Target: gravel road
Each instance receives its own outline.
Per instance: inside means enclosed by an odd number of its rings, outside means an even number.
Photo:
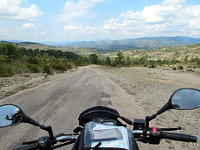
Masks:
[[[11,103],[20,106],[25,113],[36,120],[42,124],[47,125],[52,125],[54,133],[71,133],[73,127],[78,124],[77,118],[82,111],[90,107],[98,105],[115,107],[116,106],[121,107],[119,111],[124,109],[127,106],[126,101],[130,100],[128,93],[120,87],[114,82],[104,75],[90,67],[83,67],[74,72],[68,73],[60,78],[51,81],[34,88],[27,90],[1,100],[0,103],[1,104]],[[0,149],[3,150],[15,148],[21,145],[21,141],[26,140],[33,140],[37,138],[46,134],[38,128],[27,124],[20,124],[20,125],[0,129]],[[125,107],[121,108],[123,104]],[[70,149],[69,147],[66,149]]]
[[[132,72],[131,68],[113,69],[94,69],[94,67],[88,66],[79,68],[78,71],[67,73],[58,78],[31,89],[20,92],[14,95],[1,100],[0,101],[0,105],[2,104],[11,103],[20,106],[25,113],[42,124],[47,125],[51,125],[55,134],[60,133],[71,133],[73,127],[78,124],[77,118],[82,111],[93,106],[99,105],[106,106],[117,109],[119,113],[130,119],[137,118],[144,118],[144,116],[153,113],[166,102],[173,90],[182,85],[177,86],[169,82],[168,78],[172,76],[167,70],[165,76],[158,70],[154,70],[148,71],[141,68],[137,68]],[[0,129],[0,149],[3,150],[15,148],[21,146],[21,141],[34,140],[41,136],[47,135],[46,133],[38,128],[27,124],[19,124],[21,125],[10,127]],[[139,143],[140,148],[145,150],[147,149],[151,150],[160,149],[164,150],[171,149],[181,150],[182,149],[200,149],[199,144],[180,144],[176,142],[167,141],[163,140],[161,144],[157,146]],[[164,115],[155,121],[155,124],[163,126],[167,122],[171,122],[169,116]],[[198,125],[192,133],[199,135]],[[194,116],[195,112],[192,111],[188,113]],[[197,77],[195,82],[199,83],[199,77]],[[200,123],[198,119],[195,116],[196,123]],[[69,149],[72,147],[59,148],[62,149]],[[184,80],[184,84],[188,86],[188,83]],[[161,123],[164,119],[167,119],[163,124]],[[172,116],[177,116],[171,111]],[[154,79],[157,81],[164,81],[155,83]],[[184,125],[185,121],[179,122]],[[137,80],[132,78],[133,76],[137,78]],[[151,105],[157,101],[156,105]],[[179,83],[177,78],[177,84]],[[172,122],[174,123],[174,118]]]

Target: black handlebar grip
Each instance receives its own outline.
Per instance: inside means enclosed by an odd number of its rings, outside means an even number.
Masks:
[[[39,147],[38,143],[33,143],[35,144],[30,144],[26,146],[20,147],[12,150],[34,150],[38,148],[39,148]]]
[[[196,136],[192,136],[190,135],[177,133],[165,132],[161,132],[160,135],[160,137],[164,139],[168,139],[180,141],[189,142],[195,142],[196,144],[197,141],[197,137]]]

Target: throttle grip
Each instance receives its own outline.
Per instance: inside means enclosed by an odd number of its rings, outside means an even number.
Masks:
[[[196,136],[192,136],[190,135],[177,133],[165,132],[161,132],[160,135],[161,138],[165,139],[169,139],[179,141],[189,142],[193,142],[196,143],[197,141],[197,137]]]

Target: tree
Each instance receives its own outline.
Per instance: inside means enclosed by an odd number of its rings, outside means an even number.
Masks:
[[[90,62],[93,64],[98,64],[98,55],[96,54],[90,54],[89,57]]]
[[[6,56],[13,57],[17,57],[18,55],[18,50],[19,52],[18,47],[18,45],[17,44],[9,43],[2,43],[0,50],[1,50],[1,54],[8,55]]]
[[[110,57],[107,57],[106,60],[106,65],[111,65],[111,62]]]
[[[126,65],[130,65],[131,63],[130,57],[128,57],[130,56],[126,57],[125,62]]]
[[[121,66],[125,64],[125,62],[123,54],[120,50],[117,54],[117,58],[116,56],[114,63],[114,66]]]

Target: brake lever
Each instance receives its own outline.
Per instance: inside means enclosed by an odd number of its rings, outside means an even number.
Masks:
[[[179,126],[180,127],[174,128],[161,128],[162,131],[170,131],[181,130],[183,128]]]

